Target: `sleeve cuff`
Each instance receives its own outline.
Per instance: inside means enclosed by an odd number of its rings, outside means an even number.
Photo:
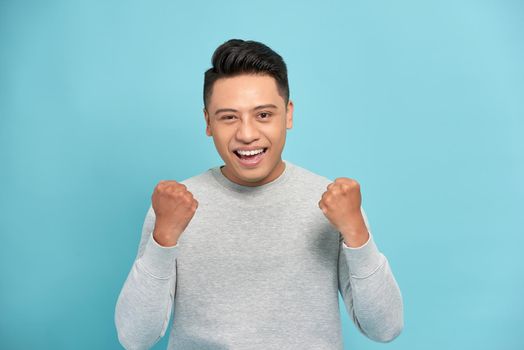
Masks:
[[[348,247],[343,240],[342,242],[342,246],[348,266],[352,276],[356,278],[366,278],[375,272],[383,263],[383,256],[378,249],[374,241],[373,236],[369,232],[369,238],[367,242],[361,246],[356,248]]]
[[[160,245],[154,240],[152,231],[151,232],[142,256],[140,257],[138,261],[143,268],[149,273],[155,277],[162,279],[171,277],[175,272],[175,264],[178,253],[179,244],[178,243],[174,246],[170,247],[164,247]]]

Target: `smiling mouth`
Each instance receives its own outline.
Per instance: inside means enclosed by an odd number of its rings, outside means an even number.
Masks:
[[[261,148],[257,150],[248,151],[244,151],[236,150],[232,152],[240,159],[244,159],[249,160],[247,159],[252,159],[263,154],[265,154],[268,148]]]

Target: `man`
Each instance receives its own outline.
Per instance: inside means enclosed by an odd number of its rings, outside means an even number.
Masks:
[[[152,204],[146,216],[137,257],[117,301],[115,319],[120,342],[128,349],[148,349],[163,336],[173,314],[173,323],[168,349],[343,349],[338,297],[339,290],[349,314],[360,331],[373,340],[386,342],[396,338],[403,328],[403,310],[401,294],[384,255],[380,253],[373,239],[361,202],[359,184],[354,180],[342,177],[332,181],[281,159],[287,131],[293,124],[293,103],[290,99],[286,66],[281,56],[262,43],[232,39],[218,47],[212,58],[213,67],[205,73],[204,92],[204,113],[207,135],[212,136],[217,150],[225,164],[183,181],[159,181],[152,195]]]

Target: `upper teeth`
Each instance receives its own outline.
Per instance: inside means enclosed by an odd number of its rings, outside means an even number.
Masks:
[[[245,156],[249,156],[261,153],[262,151],[263,153],[263,149],[260,149],[256,150],[247,151],[241,150],[237,150],[237,152],[241,155]]]

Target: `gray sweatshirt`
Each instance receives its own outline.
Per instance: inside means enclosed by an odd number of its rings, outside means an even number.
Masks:
[[[226,179],[218,166],[182,182],[200,203],[196,213],[174,247],[161,247],[152,237],[155,215],[151,206],[146,215],[137,256],[117,301],[115,313],[115,321],[119,340],[126,349],[148,349],[164,335],[173,317],[168,348],[180,350],[263,349],[343,349],[338,292],[342,297],[346,310],[359,330],[371,339],[385,343],[397,337],[403,327],[403,308],[401,294],[385,256],[377,249],[365,213],[361,208],[371,238],[363,246],[356,248],[346,246],[341,235],[327,220],[317,205],[331,180],[286,161],[285,171],[274,181],[258,187],[243,186]]]

